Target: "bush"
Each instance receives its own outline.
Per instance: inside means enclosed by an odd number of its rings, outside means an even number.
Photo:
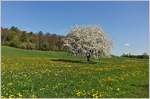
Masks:
[[[15,40],[11,40],[13,41],[8,42],[8,45],[12,47],[17,47],[18,48],[20,44],[19,41]]]
[[[122,57],[135,58],[146,59],[150,58],[149,57],[148,54],[145,54],[145,53],[141,55],[134,55],[128,54],[124,54],[120,57]]]

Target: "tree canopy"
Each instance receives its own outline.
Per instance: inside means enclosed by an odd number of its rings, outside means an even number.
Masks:
[[[99,25],[93,25],[89,26],[81,25],[75,25],[69,32],[65,39],[64,40],[64,44],[65,42],[64,46],[66,46],[70,52],[74,53],[76,55],[88,56],[88,55],[96,57],[97,58],[106,56],[104,57],[106,57],[110,56],[111,48],[112,43],[106,35],[106,33],[102,31],[102,30]]]
[[[25,30],[20,30],[20,29],[14,26],[10,27],[12,28],[1,28],[1,37],[2,45],[5,45],[19,48],[28,49],[46,50],[63,50],[63,46],[62,42],[63,44],[62,38],[64,38],[64,36],[53,34],[55,33],[44,33],[41,31],[38,32],[38,33],[23,31]]]

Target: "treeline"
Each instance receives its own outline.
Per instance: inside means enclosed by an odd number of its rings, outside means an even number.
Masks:
[[[144,58],[148,59],[149,57],[150,56],[146,53],[141,54],[143,55],[136,55],[128,54],[124,54],[120,57],[122,57],[135,58],[140,58],[140,59]]]
[[[63,43],[62,39],[65,37],[59,35],[48,33],[44,33],[41,31],[37,33],[24,31],[19,29],[19,28],[13,26],[10,28],[2,28],[1,26],[1,41],[2,45],[12,46],[13,47],[26,49],[30,49],[45,50],[63,50]]]

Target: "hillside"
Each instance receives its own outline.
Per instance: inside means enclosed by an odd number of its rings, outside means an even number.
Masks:
[[[97,60],[92,60],[95,62],[90,63],[86,63],[84,57],[74,56],[65,52],[48,51],[28,50],[14,48],[10,47],[2,46],[2,61],[1,59],[2,71],[1,73],[2,77],[2,97],[33,97],[45,98],[50,97],[58,97],[56,98],[63,97],[103,97],[107,98],[110,97],[139,97],[137,98],[144,97],[148,97],[149,80],[148,79],[148,59],[141,59],[121,58],[117,58],[101,59],[99,63]]]

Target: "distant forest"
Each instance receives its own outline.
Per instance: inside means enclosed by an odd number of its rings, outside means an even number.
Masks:
[[[13,47],[25,49],[29,49],[44,50],[64,50],[63,45],[62,37],[63,39],[64,37],[64,36],[48,33],[44,33],[41,31],[38,32],[38,33],[23,31],[25,30],[20,30],[20,29],[14,26],[10,27],[12,28],[5,28],[1,27],[1,41],[2,45],[12,46]]]
[[[25,30],[20,30],[20,29],[14,26],[10,27],[12,28],[5,28],[1,27],[1,44],[3,45],[19,48],[25,49],[29,49],[31,50],[33,49],[38,50],[49,51],[47,50],[58,51],[67,51],[67,49],[63,47],[63,38],[66,36],[63,36],[51,33],[44,33],[41,31],[38,32],[38,33],[23,31]],[[138,58],[149,58],[148,54],[147,53],[143,53],[143,55],[139,55],[125,54],[121,55],[121,57]],[[113,54],[112,56],[114,56]]]

